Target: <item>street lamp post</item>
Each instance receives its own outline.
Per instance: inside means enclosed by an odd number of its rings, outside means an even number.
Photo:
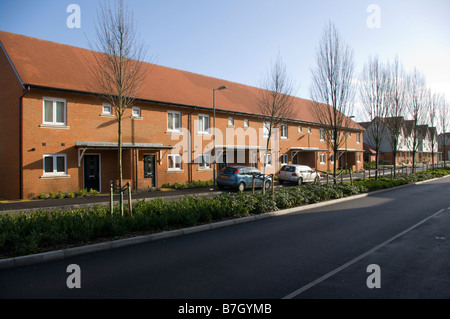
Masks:
[[[346,136],[345,134],[345,144],[346,160],[345,158],[346,162],[345,169],[347,175],[348,172],[348,153],[347,144],[348,132],[345,132]],[[349,116],[349,119],[355,118],[355,116],[351,115],[353,116]]]
[[[213,170],[213,189],[215,189],[216,181],[216,147],[215,145],[216,129],[215,118],[216,120],[215,109],[215,91],[218,90],[222,90],[227,89],[227,86],[220,86],[220,87],[213,89],[213,149],[214,153]]]

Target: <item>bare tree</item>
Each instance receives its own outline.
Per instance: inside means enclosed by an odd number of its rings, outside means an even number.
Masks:
[[[279,128],[282,123],[288,119],[292,119],[296,115],[297,109],[293,95],[292,96],[294,87],[292,79],[287,75],[286,68],[279,55],[275,62],[267,73],[263,83],[261,92],[258,98],[257,107],[259,113],[263,115],[265,121],[264,124],[264,130],[267,134],[266,148],[264,154],[264,164],[263,173],[265,176],[269,147],[274,130]],[[263,187],[263,195],[265,192],[265,187]]]
[[[416,155],[423,135],[422,129],[420,127],[424,119],[427,101],[426,98],[427,90],[425,77],[415,68],[408,78],[408,108],[411,119],[410,121],[411,125],[409,145],[410,150],[412,153],[412,171],[415,172]]]
[[[387,68],[389,71],[387,74],[388,77],[389,89],[386,102],[387,106],[387,118],[385,122],[390,131],[388,137],[391,148],[393,154],[394,176],[396,175],[396,169],[397,157],[402,130],[404,126],[404,116],[406,112],[406,102],[407,84],[404,70],[397,57],[396,57],[393,63],[387,63]]]
[[[428,106],[427,113],[428,117],[430,138],[432,161],[432,167],[435,168],[435,150],[437,143],[437,132],[436,127],[439,105],[441,97],[438,93],[432,93],[429,90],[426,97],[428,99],[427,106]]]
[[[379,60],[378,55],[373,58],[369,58],[368,63],[364,66],[363,71],[361,76],[360,93],[361,102],[366,116],[371,124],[367,127],[365,136],[368,138],[370,144],[374,147],[376,154],[376,170],[378,171],[379,155],[382,144],[384,142],[388,128],[387,127],[384,120],[388,110],[386,101],[387,101],[389,86],[387,82],[389,78],[383,64]],[[376,180],[378,177],[378,173],[375,176]]]
[[[97,92],[101,93],[102,98],[112,105],[118,125],[118,176],[119,188],[123,187],[122,146],[122,122],[125,111],[131,107],[138,94],[145,77],[146,69],[146,64],[142,62],[145,58],[146,52],[145,48],[138,39],[133,16],[123,4],[123,0],[115,1],[114,8],[109,1],[101,5],[101,10],[98,16],[98,24],[96,28],[96,40],[92,46],[94,51],[94,56],[95,62],[92,68],[92,71],[96,81]],[[123,194],[121,191],[119,202],[121,214],[123,214]]]
[[[447,153],[446,149],[446,145],[448,141],[447,137],[447,133],[449,124],[450,112],[449,104],[448,104],[444,95],[441,95],[439,101],[439,123],[440,129],[442,133],[442,138],[441,142],[443,143],[443,152],[444,168],[446,165]]]
[[[334,183],[336,183],[336,167],[339,149],[345,142],[345,133],[346,129],[352,122],[348,115],[352,114],[355,94],[355,85],[353,80],[354,68],[354,59],[352,49],[344,43],[335,26],[330,22],[324,29],[323,34],[316,52],[316,65],[312,72],[312,83],[310,89],[311,98],[314,103],[314,109],[318,122],[322,125],[327,143],[332,150],[335,158],[333,168]]]

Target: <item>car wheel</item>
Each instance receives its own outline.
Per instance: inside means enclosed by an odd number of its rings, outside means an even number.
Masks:
[[[316,184],[320,184],[320,179],[317,175],[314,181]]]
[[[303,180],[301,176],[297,181],[297,185],[300,186],[303,184]]]
[[[266,190],[270,188],[271,186],[271,182],[270,181],[266,181],[265,184],[265,186]]]
[[[281,186],[284,182],[285,181],[279,180],[278,181]]]
[[[245,186],[244,182],[241,182],[238,186],[238,190],[239,192],[243,192],[245,190]]]

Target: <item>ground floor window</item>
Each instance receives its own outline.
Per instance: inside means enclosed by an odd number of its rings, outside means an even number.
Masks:
[[[320,164],[325,164],[325,154],[320,154]]]
[[[357,161],[358,163],[361,162],[361,154],[358,153],[356,156],[357,157]]]
[[[169,154],[168,157],[168,170],[181,170],[182,166],[181,167],[182,157],[180,154]]]
[[[288,154],[282,154],[281,157],[281,164],[283,165],[288,164]]]
[[[44,175],[48,176],[55,175],[66,175],[67,173],[66,156],[65,154],[46,154],[43,159],[44,163],[44,168],[43,166],[44,174]]]
[[[207,154],[200,154],[199,159],[199,168],[202,169],[209,169],[210,167],[210,156]]]

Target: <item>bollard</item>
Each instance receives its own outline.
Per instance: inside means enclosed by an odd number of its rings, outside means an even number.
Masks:
[[[128,192],[128,203],[129,211],[129,215],[132,216],[132,206],[131,191],[130,182],[127,182]]]
[[[252,194],[256,193],[255,192],[255,174],[253,174],[252,177]]]
[[[274,174],[271,174],[272,179],[271,188],[272,194],[272,198],[274,195]]]
[[[350,182],[353,187],[352,173],[352,170],[350,170]]]
[[[110,181],[110,212],[112,216],[113,213],[113,181]]]

